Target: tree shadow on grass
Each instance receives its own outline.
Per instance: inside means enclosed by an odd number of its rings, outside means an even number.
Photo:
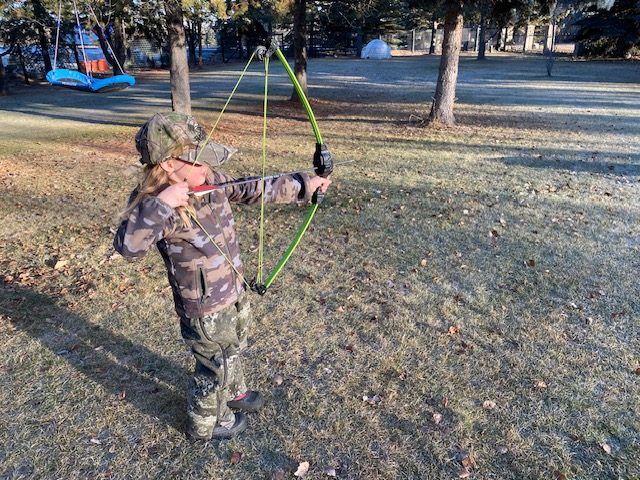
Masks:
[[[185,384],[186,371],[176,364],[121,335],[117,334],[91,322],[76,314],[56,304],[53,298],[26,288],[0,283],[0,316],[6,317],[19,330],[26,333],[91,381],[101,385],[114,398],[122,392],[127,391],[124,400],[142,413],[157,419],[167,426],[183,431],[184,396],[177,393],[167,385]]]
[[[539,169],[551,169],[601,174],[607,174],[627,176],[640,176],[640,165],[611,162],[596,162],[569,160],[552,159],[536,158],[527,156],[523,157],[512,156],[514,157],[506,157],[502,159],[504,164],[510,166],[520,166]]]

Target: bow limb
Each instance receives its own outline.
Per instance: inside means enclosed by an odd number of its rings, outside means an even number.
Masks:
[[[273,53],[283,66],[288,75],[293,86],[306,112],[316,140],[316,151],[314,155],[314,169],[318,175],[327,176],[331,173],[333,166],[329,152],[323,142],[322,136],[314,114],[307,98],[303,90],[294,73],[281,50],[278,47]],[[309,207],[302,224],[298,229],[292,241],[274,268],[267,276],[266,280],[262,283],[253,282],[252,287],[259,294],[263,295],[271,285],[277,276],[282,270],[297,247],[308,228],[323,198],[323,194],[319,190],[313,193],[312,203]]]

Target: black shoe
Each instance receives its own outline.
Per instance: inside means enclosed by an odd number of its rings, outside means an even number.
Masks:
[[[261,393],[257,391],[253,391],[249,390],[249,391],[239,395],[232,400],[226,403],[230,408],[240,410],[251,413],[258,411],[264,404],[265,400]]]
[[[213,431],[212,439],[230,439],[245,431],[248,426],[247,417],[243,413],[237,412],[239,413],[235,413],[235,422],[232,426],[228,428],[221,425],[216,426]]]

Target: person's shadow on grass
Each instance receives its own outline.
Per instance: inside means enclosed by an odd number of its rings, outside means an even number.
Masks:
[[[0,316],[3,321],[9,321],[17,329],[26,333],[54,354],[65,361],[89,380],[101,385],[113,398],[130,404],[144,414],[156,418],[161,422],[180,431],[184,431],[185,396],[168,386],[176,386],[180,392],[186,384],[187,373],[181,366],[120,335],[107,330],[56,304],[53,298],[26,288],[0,283]]]

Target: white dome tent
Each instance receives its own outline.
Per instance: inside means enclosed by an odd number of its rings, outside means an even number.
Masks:
[[[391,49],[388,44],[384,41],[380,39],[376,39],[369,42],[362,50],[361,54],[361,58],[366,59],[385,59],[392,58]]]

